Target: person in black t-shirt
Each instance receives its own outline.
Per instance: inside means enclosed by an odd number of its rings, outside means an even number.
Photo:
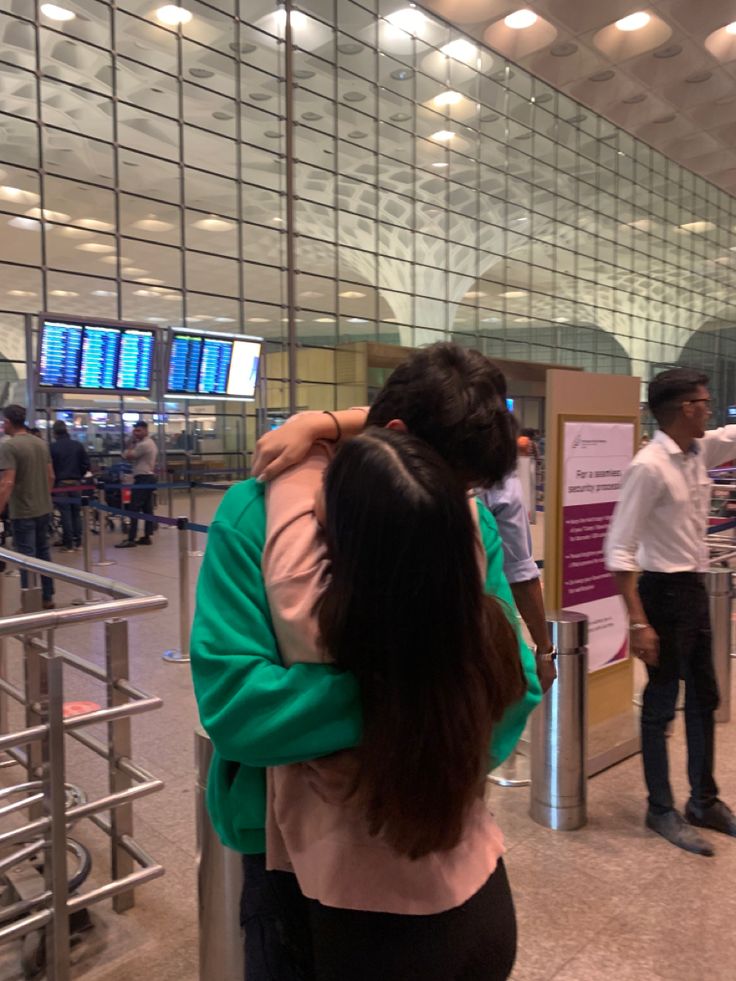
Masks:
[[[51,447],[51,455],[55,477],[55,487],[78,486],[89,469],[90,463],[88,455],[83,445],[70,437],[65,423],[58,419],[53,426],[54,441]],[[64,551],[69,552],[81,547],[82,532],[80,498],[80,490],[67,493],[55,493],[54,498],[61,514],[62,528],[62,545]]]

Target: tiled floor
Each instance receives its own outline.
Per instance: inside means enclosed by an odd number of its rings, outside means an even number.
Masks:
[[[489,800],[507,836],[507,865],[515,897],[519,924],[519,954],[513,981],[733,981],[736,977],[736,841],[712,835],[718,854],[711,860],[681,853],[643,828],[643,793],[639,758],[633,758],[592,779],[589,785],[589,822],[580,832],[558,833],[542,829],[528,817],[528,789],[491,788]],[[177,615],[176,531],[161,531],[152,548],[109,552],[116,561],[104,574],[167,594],[173,603],[167,611],[131,622],[131,678],[140,686],[165,698],[164,710],[135,719],[135,758],[166,781],[166,790],[137,804],[136,837],[168,870],[166,876],[138,890],[136,909],[118,917],[105,903],[94,910],[96,927],[75,954],[74,976],[85,981],[128,981],[139,976],[156,981],[195,981],[198,975],[196,906],[193,739],[196,713],[187,666],[163,663],[160,652],[176,643]],[[736,805],[736,723],[718,726],[718,772],[724,797]],[[70,776],[92,792],[104,789],[104,765],[87,754],[72,752],[69,764]],[[58,642],[101,660],[102,627],[67,630]],[[670,743],[673,781],[680,801],[687,796],[682,721],[679,717]],[[13,981],[21,977],[16,944],[0,949],[0,981]],[[104,837],[85,822],[74,833],[94,849],[97,869],[103,868]],[[95,698],[95,684],[83,679],[75,684],[68,698]],[[8,578],[7,610],[16,609],[17,578]],[[214,494],[199,510],[205,521],[217,502]],[[64,586],[61,597],[70,600],[74,592]],[[19,659],[11,644],[11,658],[17,669]],[[8,781],[13,771],[0,771],[0,779]],[[192,559],[192,582],[200,560]],[[79,555],[60,557],[79,564]]]

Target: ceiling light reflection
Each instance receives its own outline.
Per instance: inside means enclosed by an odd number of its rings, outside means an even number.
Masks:
[[[619,30],[625,32],[630,32],[642,29],[651,21],[651,15],[643,11],[638,11],[624,17],[615,22],[615,27]]]
[[[459,103],[463,100],[463,95],[457,91],[448,90],[438,94],[432,100],[435,106],[440,107],[457,105]]]
[[[479,56],[479,48],[463,38],[458,38],[443,46],[440,50],[445,56],[466,64],[475,64]]]
[[[508,15],[504,18],[504,24],[508,27],[515,30],[526,29],[534,25],[538,19],[537,15],[531,10],[523,8]]]
[[[156,18],[162,23],[168,26],[176,26],[190,23],[193,18],[192,12],[176,4],[168,4],[158,8],[155,12]]]
[[[43,3],[40,8],[41,14],[50,19],[62,22],[72,21],[77,15],[72,11],[53,3]]]
[[[456,134],[452,131],[445,130],[441,130],[432,134],[430,138],[435,141],[440,142],[448,142],[454,138]]]
[[[396,11],[390,14],[386,18],[387,22],[394,27],[412,35],[417,35],[425,23],[427,19],[422,12],[413,7],[408,7]]]

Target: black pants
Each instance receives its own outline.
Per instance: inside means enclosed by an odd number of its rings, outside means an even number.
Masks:
[[[503,860],[484,886],[462,906],[436,915],[416,916],[334,909],[304,898],[293,874],[265,871],[265,857],[244,855],[245,882],[240,917],[245,929],[246,981],[504,981],[511,974],[516,952],[516,916]]]
[[[713,776],[714,760],[714,713],[720,700],[713,666],[708,598],[702,576],[696,573],[680,573],[668,574],[644,572],[639,580],[639,591],[646,615],[659,638],[659,665],[654,668],[647,668],[649,680],[644,692],[641,719],[643,763],[651,811],[663,813],[675,807],[670,783],[666,739],[666,725],[674,718],[680,678],[685,682],[685,716],[688,757],[688,773],[693,803],[703,808],[717,799],[718,789]]]
[[[155,475],[135,475],[131,496],[130,510],[153,515],[155,489],[156,479]],[[128,533],[128,540],[135,541],[138,525],[138,518],[131,518]],[[144,533],[146,537],[150,537],[154,531],[155,525],[153,521],[145,520]],[[138,489],[139,484],[147,485]]]

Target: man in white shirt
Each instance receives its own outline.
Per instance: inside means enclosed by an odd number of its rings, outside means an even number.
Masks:
[[[605,545],[606,565],[614,574],[630,618],[629,649],[646,664],[649,680],[643,695],[641,725],[644,772],[649,795],[646,825],[680,848],[702,855],[713,855],[713,847],[693,829],[692,824],[736,836],[736,817],[719,797],[713,774],[714,744],[714,714],[719,698],[712,660],[708,602],[703,575],[709,563],[705,540],[711,484],[707,471],[736,456],[736,425],[704,432],[711,411],[706,375],[692,369],[678,368],[659,373],[649,384],[648,404],[660,427],[649,444],[639,450],[624,476],[620,500],[613,515]],[[685,715],[691,794],[683,817],[675,808],[669,779],[665,729],[674,716],[680,678],[686,685]]]

